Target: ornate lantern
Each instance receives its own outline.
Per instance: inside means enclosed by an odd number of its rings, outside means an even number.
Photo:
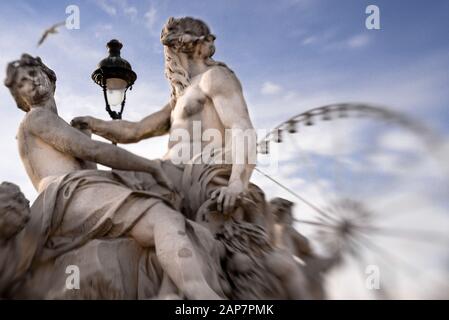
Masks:
[[[117,40],[113,39],[107,43],[107,46],[109,53],[108,57],[100,61],[97,69],[93,72],[92,77],[94,82],[103,88],[104,97],[106,105],[106,110],[112,119],[121,119],[125,104],[126,98],[126,93],[128,89],[132,90],[132,86],[137,78],[136,74],[132,69],[131,64],[120,56],[120,51],[124,45]],[[111,107],[115,108],[120,107],[119,111],[112,110]]]

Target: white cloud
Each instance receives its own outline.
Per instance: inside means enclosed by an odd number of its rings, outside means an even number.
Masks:
[[[114,16],[117,14],[117,10],[115,6],[110,2],[107,0],[97,0],[96,2],[99,7],[110,16]]]
[[[355,49],[365,47],[369,45],[372,39],[365,33],[349,36],[351,37],[343,37],[337,33],[335,29],[330,29],[318,34],[312,34],[304,37],[301,43],[304,46],[314,45],[324,50],[328,50]]]
[[[95,37],[98,38],[109,33],[113,28],[111,24],[100,24],[102,25],[98,25],[95,32]]]
[[[400,151],[405,151],[416,150],[419,145],[415,138],[410,134],[398,130],[394,131],[388,132],[381,136],[379,140],[379,145],[384,148]]]
[[[152,32],[156,31],[154,29],[154,28],[158,18],[157,15],[157,11],[155,7],[154,6],[150,6],[152,7],[146,12],[144,16],[145,20],[145,24],[148,29]]]
[[[326,30],[316,34],[312,34],[308,33],[307,36],[305,33],[301,43],[304,46],[314,45],[315,46],[321,46],[324,48],[336,42],[335,38],[336,38],[337,34],[335,29],[329,29],[327,30]]]
[[[352,37],[347,40],[346,43],[349,48],[359,48],[367,46],[370,42],[370,39],[368,35],[364,34],[360,34]]]
[[[131,18],[132,20],[136,18],[137,17],[138,11],[135,6],[131,6],[129,7],[125,7],[124,10],[125,15]]]
[[[267,82],[264,82],[261,89],[261,93],[267,95],[273,95],[277,94],[281,92],[282,88],[281,86],[269,81],[265,81]]]
[[[302,42],[303,45],[307,45],[315,43],[317,40],[318,39],[314,36],[308,36],[310,37],[306,37]]]
[[[124,15],[132,20],[136,19],[138,15],[138,11],[136,7],[132,5],[129,4],[127,0],[96,0],[97,5],[105,12],[109,15],[111,16],[115,16],[120,13],[124,14]]]

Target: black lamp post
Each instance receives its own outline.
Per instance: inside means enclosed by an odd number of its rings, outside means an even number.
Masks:
[[[132,90],[132,86],[137,78],[136,74],[132,69],[131,64],[120,56],[120,51],[123,46],[118,40],[113,39],[107,43],[107,46],[109,53],[108,57],[100,61],[97,69],[93,72],[92,77],[94,82],[103,88],[104,97],[106,105],[106,110],[113,120],[121,119],[125,104],[126,98],[126,93],[128,89]],[[111,106],[113,107],[120,106],[120,111],[111,110]]]

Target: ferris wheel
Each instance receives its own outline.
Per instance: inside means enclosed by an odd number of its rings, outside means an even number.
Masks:
[[[294,116],[276,126],[258,141],[258,163],[253,176],[270,197],[278,196],[289,199],[296,204],[294,214],[295,228],[310,239],[316,251],[324,255],[337,251],[342,255],[341,262],[326,275],[326,286],[332,298],[449,298],[449,292],[449,202],[449,172],[444,140],[424,126],[401,113],[383,107],[359,103],[342,103],[315,108]],[[380,278],[378,286],[370,287],[368,279],[373,274]]]

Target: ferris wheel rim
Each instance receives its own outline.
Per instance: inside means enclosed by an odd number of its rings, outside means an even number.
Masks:
[[[306,126],[314,125],[308,121],[313,121],[314,117],[321,116],[325,119],[321,121],[327,121],[332,120],[331,118],[327,119],[323,117],[329,116],[330,118],[332,112],[341,112],[340,118],[345,118],[351,115],[349,112],[359,111],[368,111],[373,114],[376,113],[385,119],[394,120],[399,124],[420,135],[427,143],[425,144],[431,147],[439,145],[441,139],[437,134],[421,123],[399,111],[395,111],[385,105],[362,102],[341,102],[337,103],[333,103],[322,106],[312,108],[295,115],[277,125],[268,131],[266,135],[257,142],[258,153],[264,153],[259,151],[259,146],[271,140],[276,133],[283,129],[289,131],[289,133],[297,133],[295,132],[290,132],[288,128],[284,128],[291,124],[297,125],[304,121]],[[283,141],[274,141],[278,143]]]

